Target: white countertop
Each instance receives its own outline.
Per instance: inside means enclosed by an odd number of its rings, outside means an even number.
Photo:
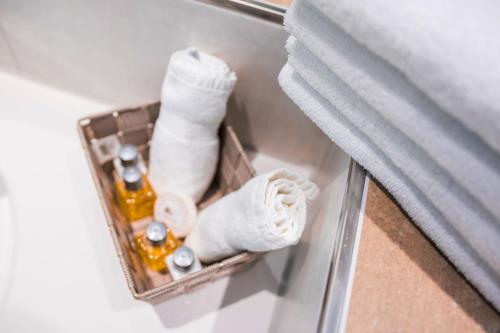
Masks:
[[[234,332],[262,332],[268,330],[278,297],[276,297],[278,269],[269,262],[280,262],[269,256],[244,273],[220,280],[199,291],[155,305],[134,300],[126,285],[83,153],[76,131],[76,119],[93,113],[113,109],[108,106],[0,72],[0,174],[5,181],[12,211],[11,229],[7,220],[0,221],[0,230],[4,236],[9,233],[14,241],[11,253],[5,253],[4,247],[0,247],[0,258],[10,256],[13,267],[0,263],[0,281],[7,281],[7,292],[0,302],[0,332],[90,332],[94,331],[121,332]],[[0,213],[0,218],[9,215]],[[271,256],[284,255],[279,252]]]

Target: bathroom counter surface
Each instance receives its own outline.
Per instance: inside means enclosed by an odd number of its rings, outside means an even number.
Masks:
[[[13,212],[12,253],[2,253],[2,258],[9,255],[14,265],[0,268],[1,281],[8,281],[7,294],[0,301],[0,332],[91,332],[95,331],[122,332],[199,332],[203,331],[232,332],[235,324],[242,328],[241,332],[261,332],[268,331],[277,296],[272,290],[277,282],[263,260],[256,264],[249,272],[218,280],[208,288],[155,305],[134,300],[126,285],[83,153],[76,130],[76,120],[86,115],[111,109],[115,106],[104,105],[8,75],[0,73],[0,98],[3,110],[0,115],[0,173],[5,181]]]
[[[156,305],[133,300],[125,283],[76,131],[76,121],[83,116],[116,107],[101,104],[8,75],[0,73],[0,97],[4,111],[0,112],[0,155],[0,175],[5,180],[13,214],[12,253],[0,253],[0,259],[10,255],[14,264],[10,267],[0,266],[0,281],[8,281],[8,292],[0,296],[0,332],[89,332],[97,329],[105,331],[196,332],[200,331],[231,332],[237,324],[241,332],[263,332],[269,330],[277,297],[271,290],[276,289],[278,272],[269,272],[269,266],[262,262],[254,266],[250,272],[219,280],[208,288]],[[347,332],[377,332],[396,331],[404,327],[411,331],[500,331],[500,317],[467,283],[410,221],[388,195],[375,182],[370,182],[347,327]],[[263,165],[272,163],[268,161],[254,161]]]

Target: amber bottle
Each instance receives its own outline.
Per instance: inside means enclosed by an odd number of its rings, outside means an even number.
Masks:
[[[138,252],[141,258],[148,268],[155,271],[162,272],[167,272],[167,267],[165,262],[165,258],[176,250],[181,244],[181,243],[163,223],[157,221],[153,221],[147,225],[144,232],[135,238],[135,244]]]
[[[123,213],[130,222],[136,221],[145,217],[153,215],[154,205],[156,199],[156,195],[146,176],[142,173],[138,167],[134,166],[131,166],[124,168],[121,179],[116,182],[116,191],[119,205]]]

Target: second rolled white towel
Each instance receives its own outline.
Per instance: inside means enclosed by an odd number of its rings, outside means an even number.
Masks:
[[[156,123],[151,144],[149,172],[151,182],[159,195],[170,192],[181,193],[190,197],[196,202],[200,199],[207,189],[214,175],[218,159],[219,141],[217,134],[218,129],[226,113],[226,104],[236,82],[236,76],[222,60],[199,51],[193,47],[173,53],[163,82],[160,113]]]
[[[245,250],[256,252],[262,252],[281,248],[298,243],[304,229],[306,221],[307,203],[315,198],[319,191],[316,185],[300,175],[285,169],[279,169],[253,178],[237,191],[226,196],[205,209],[199,215],[195,229],[186,239],[186,245],[190,247],[202,262],[213,262]]]

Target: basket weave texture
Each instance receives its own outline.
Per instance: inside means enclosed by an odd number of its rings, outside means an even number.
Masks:
[[[165,299],[194,290],[214,280],[241,270],[247,267],[263,254],[245,252],[204,267],[201,271],[191,274],[180,280],[174,282],[168,274],[162,274],[150,271],[143,264],[135,250],[133,238],[137,231],[147,221],[129,223],[120,210],[114,199],[113,163],[110,161],[100,164],[91,147],[93,140],[116,134],[121,143],[131,143],[137,145],[146,163],[149,157],[149,146],[153,131],[154,125],[159,113],[160,103],[154,103],[146,105],[100,114],[79,120],[77,126],[80,137],[105,215],[108,227],[112,236],[125,278],[134,298],[142,300],[150,300],[160,296]],[[237,137],[231,127],[223,124],[220,130],[221,148],[217,172],[212,185],[198,205],[199,210],[225,195],[238,189],[252,177],[255,173]]]

